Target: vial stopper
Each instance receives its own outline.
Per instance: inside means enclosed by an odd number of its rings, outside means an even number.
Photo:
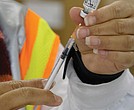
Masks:
[[[82,18],[86,18],[84,17],[88,14],[83,11],[85,10],[81,10],[80,15]]]

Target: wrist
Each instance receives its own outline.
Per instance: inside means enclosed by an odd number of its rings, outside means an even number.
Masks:
[[[115,74],[109,75],[104,75],[95,73],[88,70],[85,66],[82,61],[81,56],[79,51],[75,52],[74,51],[73,60],[73,65],[77,75],[79,78],[83,83],[92,84],[98,84],[107,83],[112,81],[116,79],[122,75],[123,71]]]

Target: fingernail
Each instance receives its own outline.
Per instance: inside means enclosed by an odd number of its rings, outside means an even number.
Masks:
[[[89,29],[83,28],[79,28],[77,31],[77,38],[79,39],[80,38],[84,38],[88,36],[89,36],[90,32],[89,33]]]
[[[93,53],[96,54],[98,54],[98,49],[93,49]]]
[[[55,97],[56,104],[61,104],[62,103],[62,99],[58,96],[55,95],[54,97]]]
[[[86,45],[91,46],[96,46],[100,45],[101,42],[100,39],[96,38],[98,37],[93,37],[89,36],[91,37],[86,37],[85,41]]]
[[[85,17],[84,20],[85,25],[88,26],[96,24],[96,17],[94,16],[87,16],[89,17]]]

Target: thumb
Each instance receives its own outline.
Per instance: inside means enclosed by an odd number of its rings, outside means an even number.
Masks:
[[[82,17],[81,18],[80,13],[82,9],[79,7],[74,7],[70,9],[70,16],[73,22],[75,22],[78,26],[80,24],[84,25],[84,21]]]
[[[35,88],[29,87],[24,87],[22,88],[13,90],[4,94],[0,97],[0,102],[3,102],[1,103],[0,104],[0,108],[2,108],[4,110],[9,110],[23,107],[27,105],[42,105],[53,106],[57,106],[61,104],[62,103],[62,99],[58,96],[54,95],[51,91],[46,91],[42,89]],[[8,106],[6,106],[7,102],[8,101],[9,101],[8,104]]]

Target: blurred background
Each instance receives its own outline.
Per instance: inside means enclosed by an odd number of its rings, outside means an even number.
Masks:
[[[69,14],[69,9],[70,11],[71,7],[77,6],[79,7],[83,7],[83,1],[85,0],[15,0],[25,5],[33,10],[43,18],[47,21],[51,28],[61,37],[61,41],[63,45],[65,45],[68,39],[75,28],[75,24],[71,21]],[[107,4],[113,0],[108,0],[104,2],[106,3],[105,4]],[[104,3],[101,3],[101,6],[104,5]]]
[[[83,5],[82,5],[84,0],[15,0],[25,5],[33,10],[43,18],[47,21],[50,26],[60,37],[62,44],[65,45],[68,39],[75,28],[75,24],[71,21],[69,14],[69,9],[70,11],[71,7],[77,6],[78,7],[83,7]],[[104,5],[108,4],[116,0],[102,0],[102,2],[100,6],[100,7]],[[130,68],[130,69],[134,75],[134,67],[132,68]]]
[[[65,45],[68,39],[75,28],[75,24],[71,21],[69,14],[69,11],[71,7],[76,6],[80,6],[82,7],[83,0],[15,0],[18,1],[29,7],[42,17],[45,18],[45,19],[49,24],[52,29],[61,37],[61,41],[63,45]]]

